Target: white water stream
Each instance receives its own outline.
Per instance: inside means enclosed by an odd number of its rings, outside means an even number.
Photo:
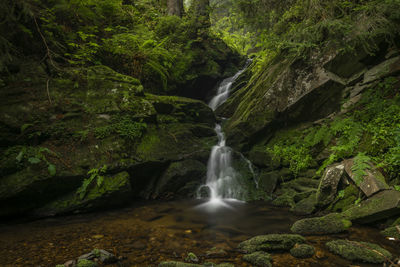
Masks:
[[[215,131],[218,137],[218,141],[217,145],[213,146],[209,159],[207,167],[207,175],[206,184],[202,186],[209,189],[210,203],[223,203],[221,199],[228,200],[234,200],[238,199],[239,193],[241,191],[236,181],[237,173],[232,166],[232,149],[226,145],[225,135],[220,124],[216,124]],[[246,69],[251,62],[251,60],[249,60],[244,68],[233,76],[222,81],[217,91],[217,93],[212,99],[209,104],[211,109],[215,110],[227,100],[233,83]]]

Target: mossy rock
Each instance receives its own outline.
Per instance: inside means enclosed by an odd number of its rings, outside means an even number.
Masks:
[[[262,267],[270,267],[272,266],[271,262],[271,258],[270,254],[261,251],[257,251],[243,256],[243,260],[252,264],[255,266]]]
[[[280,207],[294,207],[295,205],[295,203],[294,198],[297,193],[295,190],[291,189],[284,189],[286,190],[281,190],[281,194],[276,198],[272,201],[272,205]]]
[[[112,176],[105,176],[103,181],[99,186],[95,179],[95,181],[93,181],[91,187],[89,186],[86,193],[83,197],[74,192],[64,196],[55,201],[50,203],[35,211],[35,214],[42,216],[46,216],[59,214],[87,212],[92,210],[101,209],[118,206],[128,203],[131,199],[132,195],[129,174],[126,172],[122,172]]]
[[[377,245],[372,243],[351,241],[347,240],[337,240],[331,241],[326,243],[326,245],[330,251],[346,259],[351,261],[371,263],[375,263],[377,264],[385,262],[387,259],[391,259],[392,257],[391,253]]]
[[[346,210],[352,206],[358,198],[360,192],[358,188],[354,185],[350,183],[343,191],[343,195],[339,196],[341,195],[338,194],[333,202],[327,209],[332,211],[335,212],[342,212]]]
[[[399,225],[395,225],[387,228],[382,231],[381,232],[382,235],[386,237],[390,237],[394,238],[398,240],[400,240],[400,223]]]
[[[299,258],[308,258],[312,257],[315,253],[315,250],[313,246],[305,244],[301,244],[297,245],[290,250],[290,254],[294,257]]]
[[[274,170],[279,168],[280,166],[280,159],[275,157],[273,154],[267,151],[265,146],[256,146],[252,148],[252,149],[249,153],[249,160],[254,164],[257,166],[261,167],[266,170]]]
[[[316,209],[317,202],[316,199],[316,194],[311,194],[310,196],[306,198],[301,200],[294,205],[291,209],[292,212],[296,214],[303,215],[309,215],[313,213]]]
[[[302,177],[283,183],[281,185],[282,188],[290,188],[295,190],[299,192],[310,191],[314,190],[317,188],[318,188],[319,181],[314,179]]]
[[[300,220],[295,222],[291,228],[291,231],[298,234],[314,235],[323,234],[328,234],[339,233],[345,231],[351,227],[352,223],[341,215],[336,213],[332,213],[322,217],[308,218]]]
[[[242,242],[238,245],[238,249],[246,253],[252,253],[258,251],[267,251],[284,250],[288,251],[296,244],[305,242],[305,238],[299,235],[293,234],[271,234],[265,235],[256,236],[248,240]]]
[[[160,263],[159,263],[158,267],[203,267],[203,265],[197,264],[187,263],[183,262],[171,261],[165,261]]]
[[[83,259],[82,259],[78,261],[77,266],[78,267],[97,267],[98,265],[97,263],[89,260]]]
[[[196,160],[189,159],[183,161],[175,162],[171,163],[165,172],[151,189],[149,190],[153,190],[152,197],[162,197],[171,196],[175,194],[182,197],[187,197],[195,195],[195,191],[197,187],[201,185],[203,180],[205,180],[207,168],[204,164]],[[198,182],[193,184],[191,189],[186,186],[191,182]]]

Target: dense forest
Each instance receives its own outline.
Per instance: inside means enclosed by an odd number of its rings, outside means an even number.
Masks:
[[[400,266],[400,0],[40,0],[2,0],[0,4],[0,266],[61,266],[68,267],[123,266],[197,267],[206,266]]]

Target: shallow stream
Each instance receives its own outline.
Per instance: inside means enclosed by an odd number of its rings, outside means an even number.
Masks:
[[[173,260],[183,261],[189,251],[199,256],[201,262],[230,262],[238,266],[250,266],[241,260],[242,256],[236,249],[237,244],[255,235],[274,233],[290,233],[290,226],[297,218],[286,209],[273,207],[263,202],[250,203],[236,202],[226,202],[225,206],[216,206],[204,205],[204,200],[185,200],[172,202],[152,202],[140,203],[128,208],[105,212],[44,219],[32,222],[0,224],[0,266],[54,266],[75,258],[90,251],[94,248],[103,248],[124,258],[122,266],[156,266],[160,261]],[[397,256],[400,254],[400,244],[384,239],[377,229],[366,227],[351,227],[349,233],[326,236],[307,237],[308,242],[316,248],[317,252],[313,258],[303,260],[294,258],[288,253],[272,253],[274,266],[350,266],[351,263],[328,252],[324,245],[328,240],[348,238],[352,240],[373,242],[379,244]],[[221,253],[208,257],[205,253],[214,247],[224,250],[227,254]],[[357,264],[355,266],[379,266]]]

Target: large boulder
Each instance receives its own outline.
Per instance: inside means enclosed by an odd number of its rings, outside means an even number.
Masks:
[[[358,223],[369,223],[392,217],[396,215],[400,214],[400,192],[395,190],[385,190],[376,194],[364,201],[348,209],[342,213],[348,220],[354,221]]]
[[[241,147],[246,140],[253,144],[259,136],[265,136],[272,132],[277,127],[279,123],[284,121],[285,125],[295,122],[318,120],[340,109],[342,95],[342,91],[345,87],[341,80],[337,79],[322,67],[322,66],[333,57],[331,55],[324,57],[316,57],[310,63],[300,59],[294,60],[279,58],[272,64],[263,71],[258,73],[247,86],[239,90],[233,97],[231,102],[235,107],[235,112],[225,126],[228,142],[239,147]],[[241,99],[235,102],[235,98]]]

